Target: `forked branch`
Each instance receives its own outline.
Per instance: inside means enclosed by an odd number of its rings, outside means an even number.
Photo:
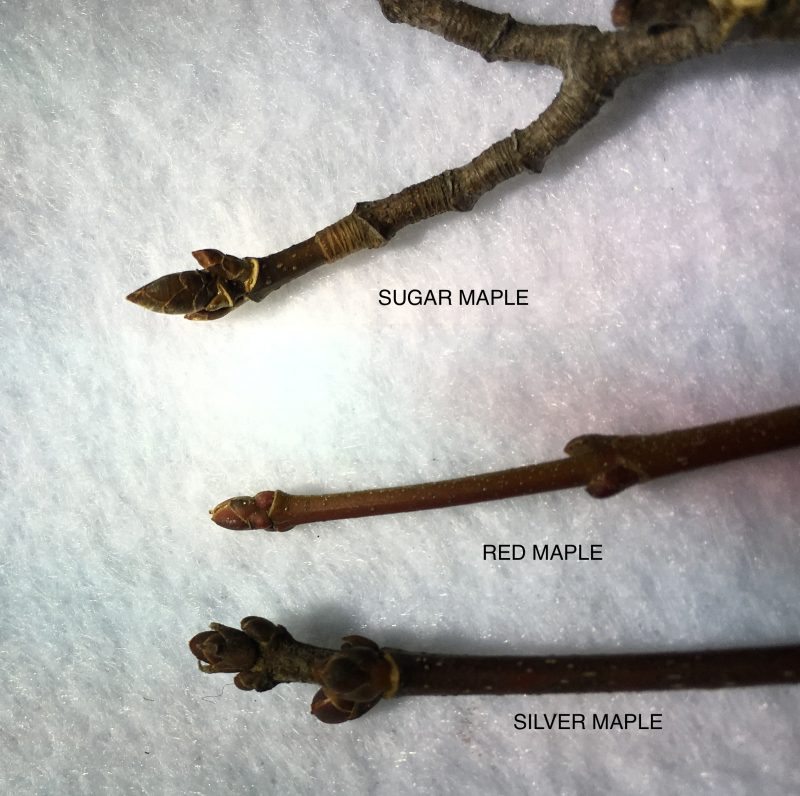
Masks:
[[[402,228],[445,212],[470,210],[479,198],[499,184],[525,171],[540,172],[550,154],[593,118],[622,81],[654,65],[675,63],[719,50],[726,42],[736,39],[800,39],[800,0],[682,0],[678,3],[661,0],[623,0],[615,5],[613,19],[623,30],[604,32],[592,26],[523,24],[506,15],[489,12],[455,0],[379,0],[386,18],[422,28],[481,54],[488,61],[524,61],[555,66],[563,72],[563,83],[551,104],[535,121],[489,147],[467,164],[454,168],[379,200],[358,203],[349,215],[317,232],[313,237],[268,256],[239,258],[210,248],[193,252],[202,269],[166,275],[129,294],[128,299],[146,309],[204,320],[220,318],[247,300],[258,301],[296,277],[362,249],[383,247]],[[750,26],[742,33],[743,22]]]
[[[312,700],[311,712],[324,723],[339,723],[360,717],[383,699],[411,695],[526,694],[649,691],[655,690],[710,689],[764,685],[795,684],[800,682],[800,645],[693,652],[552,656],[476,656],[429,654],[384,648],[361,636],[345,636],[340,650],[321,648],[296,641],[285,628],[260,617],[246,617],[239,630],[212,622],[211,629],[194,636],[188,645],[205,673],[235,673],[234,684],[242,690],[268,691],[280,683],[312,683],[321,687]]]
[[[502,471],[432,483],[322,495],[293,495],[280,491],[262,491],[255,495],[230,498],[211,510],[212,520],[223,527],[234,530],[261,529],[271,531],[286,531],[299,524],[438,508],[513,497],[582,486],[595,498],[609,497],[637,483],[698,468],[800,445],[800,406],[792,406],[772,412],[691,428],[646,435],[586,435],[575,438],[567,444],[565,458]]]

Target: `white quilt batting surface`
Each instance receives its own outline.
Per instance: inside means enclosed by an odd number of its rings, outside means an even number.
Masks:
[[[760,688],[714,692],[410,699],[385,704],[353,724],[325,727],[307,713],[313,687],[286,684],[267,694],[239,693],[228,676],[199,674],[185,642],[213,620],[235,625],[246,614],[266,615],[304,640],[333,646],[341,634],[366,634],[381,644],[448,652],[527,653],[670,650],[800,641],[800,460],[793,450],[646,485],[601,503],[577,491],[425,513],[307,526],[283,535],[226,532],[209,523],[207,509],[225,497],[272,487],[294,492],[346,489],[444,478],[556,457],[569,438],[585,432],[647,432],[713,421],[799,402],[800,49],[772,44],[649,73],[625,84],[603,114],[549,161],[542,176],[524,175],[483,198],[470,214],[450,214],[402,232],[386,247],[320,270],[216,323],[200,324],[146,312],[124,301],[126,292],[165,273],[193,267],[190,250],[211,246],[238,255],[264,255],[304,238],[366,201],[463,162],[543,111],[559,85],[554,69],[493,64],[426,33],[387,22],[369,0],[152,0],[131,4],[109,0],[1,1],[0,6],[0,253],[0,557],[2,688],[0,692],[0,781],[6,793],[667,794],[785,794],[799,791],[800,687]],[[662,731],[515,731],[515,712],[662,713]],[[379,289],[528,289],[526,307],[380,307]],[[602,543],[602,563],[483,562],[484,543]],[[526,21],[608,23],[610,2],[493,0],[486,5]]]

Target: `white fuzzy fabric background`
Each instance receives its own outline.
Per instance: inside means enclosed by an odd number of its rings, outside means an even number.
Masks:
[[[370,0],[144,0],[0,0],[0,253],[0,535],[2,686],[0,693],[0,783],[7,794],[189,793],[508,794],[786,794],[800,791],[800,687],[621,695],[407,699],[383,705],[353,724],[326,727],[307,714],[313,686],[282,686],[267,694],[239,693],[228,676],[199,674],[185,642],[213,620],[235,625],[245,615],[264,614],[307,642],[335,645],[342,634],[361,633],[384,645],[449,652],[525,653],[627,651],[780,643],[800,640],[800,453],[790,451],[645,485],[601,503],[578,491],[433,512],[306,526],[283,535],[226,532],[209,523],[206,509],[227,496],[273,487],[292,492],[357,488],[450,477],[555,457],[569,438],[585,432],[648,432],[722,419],[799,402],[800,50],[790,46],[747,48],[637,78],[537,176],[525,175],[484,198],[470,214],[450,214],[401,233],[386,249],[351,257],[209,325],[148,313],[124,301],[125,293],[163,273],[194,267],[189,251],[210,246],[238,255],[262,255],[294,243],[347,213],[356,201],[378,198],[469,158],[541,112],[557,90],[559,74],[545,67],[493,64],[419,30],[388,23]],[[663,712],[661,732],[515,731],[515,712]],[[529,288],[530,307],[379,307],[379,289]],[[483,562],[483,543],[602,543],[603,563]],[[610,2],[483,0],[525,21],[582,22],[609,27]]]

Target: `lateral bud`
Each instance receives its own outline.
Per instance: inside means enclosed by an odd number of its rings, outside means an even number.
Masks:
[[[393,666],[373,642],[368,642],[371,646],[361,645],[361,637],[356,637],[359,642],[358,647],[345,640],[341,650],[330,657],[318,673],[320,682],[327,694],[334,694],[341,700],[363,703],[378,699],[393,689]]]
[[[318,720],[328,724],[337,724],[356,719],[362,716],[380,701],[380,696],[368,703],[360,703],[343,700],[330,694],[324,689],[319,689],[311,701],[311,712]]]
[[[617,0],[612,10],[612,23],[619,28],[639,27],[654,35],[674,27],[698,24],[701,15],[707,16],[711,7],[715,6],[718,0]]]
[[[564,447],[564,453],[573,458],[585,458],[594,464],[595,469],[586,486],[586,490],[593,498],[604,498],[614,496],[625,489],[647,479],[645,472],[624,450],[624,442],[633,438],[599,434],[586,434],[573,439]]]
[[[204,249],[200,250],[192,251],[192,255],[203,269],[209,269],[218,265],[221,264],[225,256],[224,253],[216,249]]]
[[[398,678],[397,669],[392,659],[372,641],[360,636],[348,636],[343,639],[341,650],[331,656],[315,673],[323,687],[316,693],[312,701],[311,713],[323,723],[336,724],[359,718],[378,703],[382,698],[392,696],[396,690]]]

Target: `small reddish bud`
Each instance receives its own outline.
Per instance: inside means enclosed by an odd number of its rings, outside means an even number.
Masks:
[[[247,519],[252,529],[267,530],[272,530],[272,524],[266,512],[262,510],[258,509],[248,515]]]
[[[600,499],[614,496],[627,488],[636,484],[641,480],[639,474],[622,464],[615,464],[604,469],[593,477],[586,486],[586,490],[592,497]]]
[[[268,512],[274,502],[275,496],[275,491],[262,491],[257,493],[254,497],[255,502],[258,508]]]
[[[224,528],[237,531],[254,529],[273,530],[273,525],[266,511],[259,506],[255,498],[248,496],[240,496],[224,501],[210,511],[212,521]]]

